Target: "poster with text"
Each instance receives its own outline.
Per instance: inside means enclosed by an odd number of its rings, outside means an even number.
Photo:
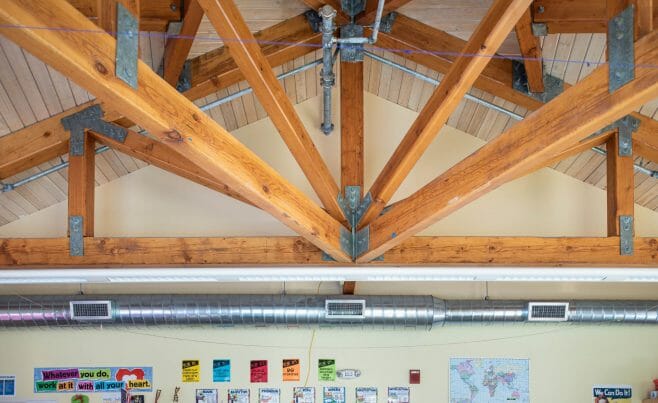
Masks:
[[[182,360],[182,382],[187,383],[196,382],[200,382],[200,365],[199,360]]]
[[[280,403],[280,390],[275,388],[261,388],[259,391],[259,403]]]
[[[51,367],[47,368],[34,368],[34,393],[96,393],[119,392],[123,389],[133,392],[152,392],[153,372],[152,367]]]
[[[630,403],[632,398],[632,389],[630,385],[595,385],[593,388],[593,398],[595,403]]]
[[[268,364],[267,360],[252,360],[250,363],[250,381],[253,383],[268,383]]]
[[[377,387],[356,387],[356,403],[377,403]]]
[[[0,396],[16,396],[16,377],[13,375],[0,375]]]
[[[218,403],[218,389],[196,389],[195,399],[196,403]]]
[[[319,359],[318,364],[318,381],[336,381],[336,366],[335,359]]]
[[[282,373],[283,381],[300,381],[300,359],[284,359],[283,364]]]
[[[410,403],[410,391],[408,387],[388,387],[388,403]]]
[[[322,403],[346,403],[346,398],[345,387],[323,387],[323,398]]]
[[[227,402],[230,403],[250,403],[250,389],[228,389]]]
[[[231,365],[230,360],[226,359],[214,359],[213,362],[213,382],[230,382],[231,378],[230,375],[231,369]]]
[[[315,388],[311,387],[295,387],[293,390],[293,403],[315,403]]]

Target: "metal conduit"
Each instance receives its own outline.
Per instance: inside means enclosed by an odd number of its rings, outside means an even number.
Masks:
[[[396,68],[421,80],[432,84],[436,86],[440,85],[440,81],[422,74],[414,70],[368,51],[364,51],[365,55],[386,65]],[[518,121],[524,120],[523,116],[494,104],[490,102],[476,97],[467,93],[464,98],[504,114]],[[637,164],[634,164],[635,171],[648,175],[654,178],[658,177],[658,171],[652,170]],[[593,147],[592,151],[600,154],[606,156],[608,152],[598,147]]]
[[[156,325],[277,326],[293,325],[298,326],[386,327],[431,329],[435,325],[460,323],[527,322],[528,318],[528,301],[494,301],[486,300],[464,301],[447,301],[429,296],[367,296],[265,295],[116,295],[112,296],[10,296],[0,297],[0,328],[43,326],[48,327],[98,325],[143,326]],[[570,301],[566,321],[586,323],[621,323],[658,324],[658,301]],[[88,303],[111,301],[110,319],[94,320],[75,319],[71,316],[70,301],[84,301]],[[360,305],[360,317],[328,315],[334,308],[327,309],[328,303],[346,304],[349,309]]]

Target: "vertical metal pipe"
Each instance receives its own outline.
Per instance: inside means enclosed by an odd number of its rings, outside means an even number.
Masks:
[[[333,72],[333,59],[332,50],[334,39],[333,34],[335,29],[334,20],[337,14],[336,10],[330,6],[326,5],[319,9],[319,15],[322,19],[322,28],[323,60],[323,66],[321,72],[321,77],[320,81],[323,89],[323,121],[321,125],[322,132],[326,135],[330,134],[333,130],[334,126],[332,122],[332,88],[335,83],[335,75]]]
[[[377,40],[378,34],[380,27],[383,11],[385,0],[379,0],[376,16],[375,22],[374,24],[372,33],[370,38],[369,41],[370,44],[374,44]]]

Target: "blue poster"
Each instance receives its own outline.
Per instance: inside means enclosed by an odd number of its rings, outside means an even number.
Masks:
[[[34,393],[83,393],[118,392],[125,388],[131,392],[152,392],[153,372],[152,367],[63,367],[59,368],[34,368]]]
[[[231,367],[230,360],[226,359],[214,359],[213,362],[213,382],[230,382],[231,376],[230,378],[230,373]]]
[[[0,396],[15,396],[15,376],[4,376],[0,375]]]

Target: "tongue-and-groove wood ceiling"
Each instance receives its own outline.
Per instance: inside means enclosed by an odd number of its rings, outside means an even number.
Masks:
[[[5,38],[0,37],[0,137],[93,99],[88,93],[66,78]],[[596,66],[595,62],[605,60],[605,34],[553,34],[542,39],[542,48],[546,72],[573,84],[588,75]],[[490,5],[491,1],[415,0],[399,9],[401,13],[464,39],[468,38]],[[364,89],[409,109],[419,111],[432,93],[432,86],[397,70],[366,58],[364,65]],[[9,192],[0,194],[0,226],[66,199],[67,187],[67,171],[63,170]],[[488,141],[494,138],[515,123],[514,119],[464,99],[447,124]],[[308,10],[302,1],[295,0],[238,0],[237,3],[252,31],[258,31]],[[606,186],[606,158],[589,150],[553,165],[554,169],[601,188]],[[266,117],[266,113],[253,94],[249,94],[213,110],[208,113],[229,131]],[[143,167],[145,163],[110,149],[96,159],[96,182],[102,184]],[[297,103],[320,94],[319,67],[284,80],[284,87],[291,100]],[[162,62],[165,40],[161,33],[143,33],[140,42],[142,59],[157,71]],[[635,202],[658,211],[658,180],[637,172],[635,180]],[[222,46],[213,27],[204,17],[189,57],[193,57]],[[435,78],[442,76],[390,52],[374,51],[380,55]],[[521,114],[526,114],[525,109],[473,88],[470,93]],[[277,73],[292,69],[321,56],[320,50],[275,68]],[[203,104],[248,87],[245,81],[197,101]],[[5,180],[9,184],[65,160],[65,156]],[[500,49],[501,54],[519,54],[517,41],[513,32]],[[638,111],[644,115],[658,120],[658,98]],[[651,169],[658,169],[652,162],[636,160]]]

